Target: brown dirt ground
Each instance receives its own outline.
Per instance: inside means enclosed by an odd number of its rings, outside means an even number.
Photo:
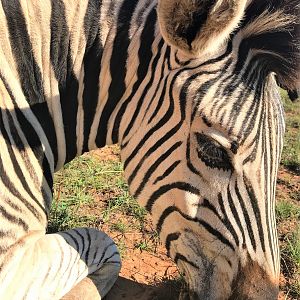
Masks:
[[[183,288],[183,284],[175,264],[167,257],[165,249],[159,243],[151,234],[155,231],[148,216],[145,223],[144,231],[140,232],[138,229],[121,234],[120,232],[114,231],[106,224],[100,228],[105,231],[118,243],[122,243],[126,250],[126,254],[122,261],[122,270],[116,284],[110,292],[105,298],[107,300],[131,300],[135,299],[146,300],[172,300],[177,299],[181,288]],[[280,167],[277,192],[278,196],[290,195],[287,198],[295,204],[300,205],[300,175],[292,173]],[[94,151],[93,155],[102,160],[107,160],[109,159],[118,160],[118,147],[107,147],[100,150]],[[280,287],[281,291],[278,300],[295,300],[287,295],[288,287],[290,281],[288,272],[284,270],[280,280]],[[281,243],[284,236],[296,228],[297,221],[281,223],[278,229],[280,242]],[[147,244],[147,251],[138,249],[135,245],[142,240]],[[122,222],[131,224],[134,220],[130,218],[124,219],[124,216],[116,215],[113,218],[122,218]],[[109,201],[107,195],[105,200]],[[99,211],[99,204],[97,206]]]

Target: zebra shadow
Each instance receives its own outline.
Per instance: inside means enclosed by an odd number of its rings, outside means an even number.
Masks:
[[[134,281],[120,276],[111,290],[106,296],[103,300],[131,300],[135,299],[144,300],[171,300],[178,299],[181,287],[179,282],[175,280],[170,280],[164,281],[158,284],[150,285],[145,284]]]

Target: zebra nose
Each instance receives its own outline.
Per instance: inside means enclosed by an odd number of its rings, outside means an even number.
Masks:
[[[189,290],[190,291],[184,290],[180,292],[179,300],[198,300],[200,299],[198,295],[195,291]]]
[[[240,269],[237,277],[232,284],[232,293],[229,299],[230,300],[244,299],[245,300],[273,300],[278,298],[279,289],[278,288],[278,280],[276,279],[272,280],[268,274],[256,263],[252,261],[248,263],[245,267]]]

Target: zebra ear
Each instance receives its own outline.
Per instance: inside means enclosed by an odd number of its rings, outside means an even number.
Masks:
[[[162,35],[166,42],[178,48],[183,51],[188,55],[194,57],[209,52],[213,52],[228,38],[231,33],[238,25],[243,16],[247,0],[158,0],[158,18]]]

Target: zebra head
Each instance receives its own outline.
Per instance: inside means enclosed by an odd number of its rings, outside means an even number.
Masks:
[[[157,44],[152,50],[161,62],[153,72],[154,84],[144,92],[144,109],[140,108],[141,116],[137,127],[134,123],[130,135],[120,129],[122,137],[122,156],[125,163],[125,171],[131,191],[153,216],[153,220],[170,256],[175,260],[188,283],[190,299],[275,299],[278,293],[279,263],[279,250],[277,238],[275,215],[275,190],[277,170],[283,143],[284,127],[283,112],[275,79],[291,88],[297,84],[299,73],[299,44],[294,43],[300,28],[295,17],[299,9],[298,1],[224,0],[207,1],[203,0],[159,0],[157,10],[159,30],[165,42]]]

